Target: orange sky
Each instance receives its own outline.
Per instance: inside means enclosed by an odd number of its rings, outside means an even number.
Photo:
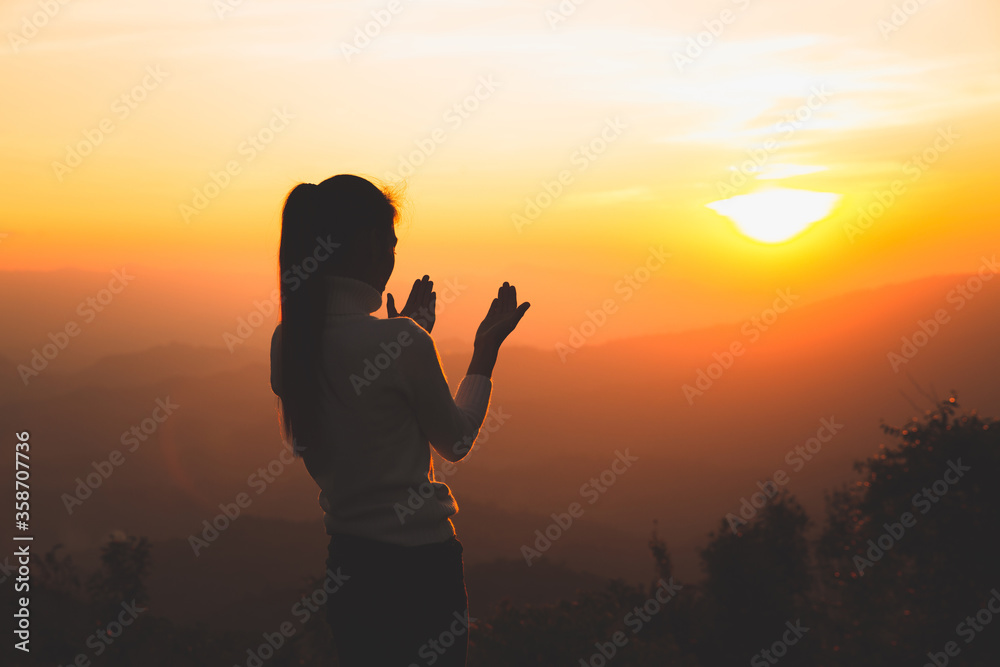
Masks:
[[[550,347],[553,333],[578,323],[659,247],[672,255],[599,336],[618,337],[733,320],[761,311],[778,288],[795,287],[807,301],[862,287],[977,269],[980,255],[1000,250],[992,159],[1000,150],[1000,6],[988,0],[929,0],[911,16],[895,13],[892,2],[751,0],[694,3],[582,0],[572,16],[557,15],[559,3],[437,0],[332,3],[266,0],[181,0],[171,3],[87,2],[69,2],[47,18],[36,2],[6,2],[2,10],[4,99],[0,264],[4,269],[113,268],[210,274],[267,293],[273,287],[280,202],[294,184],[348,172],[387,180],[406,162],[422,162],[408,179],[396,273],[389,287],[399,298],[421,273],[467,286],[469,317],[478,313],[494,283],[509,279],[538,307],[532,315],[547,333],[523,340]],[[769,187],[836,193],[840,198],[832,214],[787,243],[771,245],[750,239],[705,204]],[[898,179],[902,194],[862,235],[849,232],[858,212]],[[519,230],[515,216],[563,175],[562,192]],[[736,193],[719,194],[743,162],[765,155]],[[212,174],[226,186],[194,215],[195,190],[212,193]],[[441,336],[470,337],[471,332],[444,323]],[[913,158],[927,151],[935,162],[915,172]],[[375,37],[347,49],[366,24]],[[606,150],[588,157],[580,147],[604,141]],[[69,147],[88,153],[76,164]]]

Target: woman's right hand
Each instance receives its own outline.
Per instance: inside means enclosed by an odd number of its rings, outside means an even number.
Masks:
[[[484,352],[497,352],[505,339],[515,328],[529,307],[530,303],[517,304],[516,288],[505,281],[498,291],[498,296],[494,299],[475,336],[475,348]]]

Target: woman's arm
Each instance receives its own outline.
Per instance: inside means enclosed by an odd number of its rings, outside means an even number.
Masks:
[[[487,412],[492,388],[491,378],[501,345],[523,316],[530,304],[524,303],[518,306],[514,287],[504,282],[476,334],[474,352],[467,373],[453,399],[446,381],[436,348],[430,336],[418,326],[410,324],[415,344],[407,349],[405,369],[413,404],[421,430],[438,453],[448,461],[458,461],[471,450]]]
[[[492,387],[489,373],[474,373],[470,372],[462,381],[454,398],[447,383],[437,350],[430,336],[411,320],[408,325],[414,341],[399,358],[410,399],[419,428],[435,450],[446,460],[454,462],[464,457],[472,447],[487,413]]]
[[[491,378],[498,356],[498,350],[475,347],[466,375],[480,375]]]

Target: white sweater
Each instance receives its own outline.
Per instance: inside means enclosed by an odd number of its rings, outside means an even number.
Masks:
[[[432,337],[410,318],[379,319],[370,315],[381,307],[382,294],[362,281],[340,277],[328,277],[329,295],[323,343],[323,410],[321,424],[325,446],[331,449],[330,463],[313,476],[321,490],[319,497],[328,534],[350,534],[399,545],[414,546],[444,541],[456,534],[450,518],[459,508],[447,485],[433,480],[429,443],[439,450],[465,452],[473,445],[488,410],[492,386],[490,378],[480,375],[466,375],[453,400]],[[275,331],[271,346],[272,386],[280,397],[280,323]]]

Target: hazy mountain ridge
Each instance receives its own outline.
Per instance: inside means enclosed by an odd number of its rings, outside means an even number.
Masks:
[[[275,304],[270,301],[274,288],[271,280],[263,280],[258,276],[235,282],[208,273],[186,276],[148,268],[133,270],[124,265],[104,272],[70,269],[47,271],[0,271],[0,309],[8,315],[0,342],[0,355],[16,365],[31,363],[32,353],[50,342],[49,334],[58,334],[70,322],[78,323],[81,330],[70,342],[72,348],[52,361],[51,370],[64,373],[83,369],[104,357],[141,352],[150,348],[178,341],[188,345],[222,347],[226,345],[226,334],[234,334],[241,321],[263,315],[258,326],[251,327],[244,342],[232,345],[237,350],[266,351],[271,331],[277,319]],[[92,314],[86,302],[105,289],[116,271],[132,277],[124,288]],[[826,302],[855,298],[865,293],[877,294],[923,283],[958,281],[962,276],[940,276],[909,283],[892,284],[830,298]],[[205,294],[206,281],[211,283],[211,299],[190,297]],[[692,330],[688,333],[724,329],[727,325]],[[811,302],[809,294],[802,294],[804,302]],[[438,343],[451,343],[451,339],[443,339]]]
[[[580,486],[612,464],[616,451],[627,449],[640,460],[591,505],[584,502],[585,516],[545,553],[578,569],[638,580],[648,576],[645,540],[655,518],[674,555],[679,572],[694,576],[697,549],[711,529],[778,469],[790,470],[785,455],[814,435],[823,418],[841,419],[845,430],[791,478],[790,488],[814,514],[825,491],[852,477],[851,462],[877,451],[880,419],[897,424],[917,412],[898,392],[904,390],[922,406],[925,402],[906,375],[944,395],[954,387],[965,405],[998,414],[996,339],[1000,339],[1000,291],[991,285],[954,316],[899,375],[893,372],[885,356],[939,308],[951,308],[945,296],[961,279],[946,277],[839,297],[786,312],[753,344],[741,332],[741,323],[692,332],[584,346],[561,363],[555,351],[510,347],[496,371],[493,410],[508,416],[446,480],[463,508],[456,519],[470,562],[520,558],[520,548],[551,522],[549,515],[581,500]],[[292,466],[258,495],[248,480],[280,452],[275,400],[269,389],[266,354],[170,344],[135,353],[123,353],[71,374],[49,368],[33,386],[10,393],[0,404],[0,422],[9,430],[31,430],[35,447],[35,512],[42,544],[58,541],[92,547],[112,528],[158,540],[185,539],[242,491],[254,498],[246,514],[266,518],[318,518],[317,489],[300,464]],[[704,394],[689,404],[681,390],[737,339],[747,349]],[[64,497],[117,448],[126,461],[70,515]],[[180,407],[132,453],[122,443],[123,434],[152,415],[157,400],[168,399]],[[467,355],[446,353],[443,360],[453,386],[460,379]]]

